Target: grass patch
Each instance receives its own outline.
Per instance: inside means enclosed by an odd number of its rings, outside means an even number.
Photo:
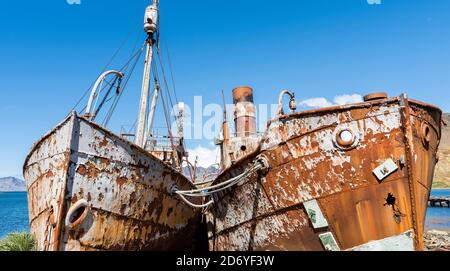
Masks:
[[[18,233],[20,232],[14,232],[16,233],[11,233],[7,235],[4,239],[0,240],[0,251],[35,251],[36,249],[36,242],[34,238],[31,234],[24,232]]]
[[[449,184],[445,182],[433,182],[432,188],[450,188]]]

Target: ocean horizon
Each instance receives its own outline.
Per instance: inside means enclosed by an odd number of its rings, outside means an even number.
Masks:
[[[24,231],[29,232],[28,204],[26,192],[0,192],[0,239],[12,232],[22,232]],[[436,208],[428,207],[425,225],[425,230],[435,230],[450,231],[450,208]],[[437,189],[432,191],[431,196],[439,196],[450,197],[450,189]]]

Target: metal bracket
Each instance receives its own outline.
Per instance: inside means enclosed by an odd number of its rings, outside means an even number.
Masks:
[[[310,200],[312,201],[304,202],[303,204],[306,211],[314,228],[317,229],[328,227],[328,223],[321,210],[316,200]]]
[[[332,233],[331,232],[327,232],[323,234],[318,235],[320,236],[319,237],[326,251],[340,251],[340,249]]]
[[[295,93],[292,92],[288,90],[284,90],[279,94],[278,109],[278,116],[280,116],[284,115],[283,104],[282,102],[283,98],[284,95],[288,95],[290,98],[289,107],[293,114],[295,111],[297,107],[295,99]]]
[[[398,166],[392,159],[388,159],[381,165],[373,170],[373,173],[377,178],[380,182],[393,173],[398,170],[399,167]]]

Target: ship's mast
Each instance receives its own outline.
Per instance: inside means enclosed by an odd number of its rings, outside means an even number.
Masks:
[[[151,130],[153,123],[156,107],[160,88],[159,84],[156,82],[153,94],[153,97],[152,102],[148,116],[148,118],[146,130],[144,138],[143,146],[145,147],[148,141],[148,140],[152,135],[151,136],[152,131]]]
[[[144,141],[146,129],[146,114],[148,106],[148,102],[150,82],[150,74],[152,62],[155,41],[154,36],[157,29],[158,19],[158,8],[159,0],[154,0],[152,5],[151,5],[146,9],[144,21],[144,29],[148,36],[147,41],[147,45],[143,79],[140,102],[139,112],[136,132],[135,143],[139,146],[144,147],[145,143]]]

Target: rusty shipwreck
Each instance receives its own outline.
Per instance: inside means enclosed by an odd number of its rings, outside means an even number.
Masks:
[[[436,154],[441,136],[441,110],[434,106],[410,99],[405,94],[398,97],[388,97],[384,92],[367,95],[361,103],[297,112],[294,93],[285,90],[280,94],[278,116],[268,123],[266,131],[262,134],[256,134],[255,107],[253,101],[253,90],[247,86],[233,90],[234,112],[236,132],[231,136],[226,118],[223,125],[223,135],[220,141],[222,159],[220,176],[211,184],[211,189],[199,193],[206,197],[205,211],[210,251],[263,250],[422,250],[424,246],[423,236],[425,215],[437,158]],[[292,113],[284,113],[283,98],[287,94]]]
[[[146,9],[144,25],[146,36],[144,44],[133,56],[122,70],[104,72],[94,84],[84,115],[73,111],[69,116],[34,145],[24,164],[24,175],[27,182],[30,225],[31,233],[36,237],[38,250],[190,250],[196,245],[193,241],[199,222],[200,214],[198,210],[188,205],[174,191],[178,189],[194,189],[193,185],[181,172],[181,164],[186,155],[181,131],[175,137],[169,129],[169,135],[163,138],[156,137],[152,132],[152,124],[159,95],[162,96],[163,87],[155,82],[151,108],[149,104],[149,92],[151,80],[156,70],[152,55],[159,53],[155,48],[158,43],[158,1],[156,0]],[[127,82],[129,78],[124,74],[124,70],[133,71],[142,53],[146,55],[138,121],[135,134],[126,134],[116,135],[105,128],[107,121],[101,125],[95,121],[109,100],[114,101],[104,120],[110,117],[125,87],[120,88],[122,79]]]

